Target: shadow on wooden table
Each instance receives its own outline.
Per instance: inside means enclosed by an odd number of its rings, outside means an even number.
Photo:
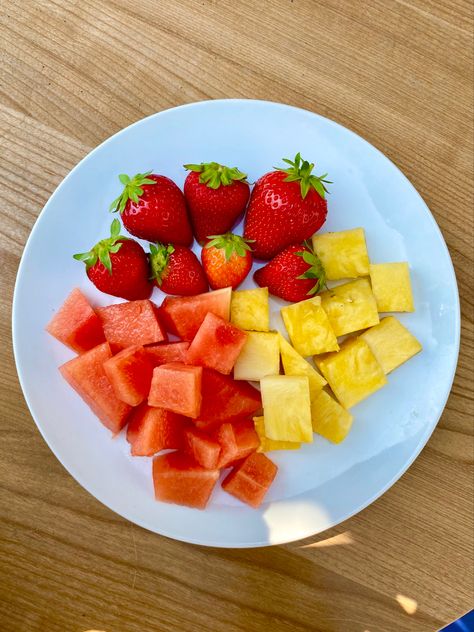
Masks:
[[[419,605],[418,594],[405,594],[413,584],[406,576],[397,578],[392,574],[385,576],[390,567],[381,567],[380,542],[370,542],[370,530],[365,523],[370,522],[364,515],[360,521],[352,519],[326,531],[302,540],[284,545],[257,549],[231,550],[212,549],[212,554],[220,560],[226,560],[246,569],[243,586],[239,588],[239,598],[244,596],[252,602],[252,608],[265,608],[266,613],[276,619],[274,630],[285,629],[290,622],[296,631],[301,625],[306,630],[341,632],[378,632],[382,630],[402,632],[426,632],[438,629],[441,622],[427,615]],[[353,469],[362,467],[369,483],[375,484],[385,465],[387,455],[385,450],[367,463],[358,465]],[[378,555],[371,556],[372,548],[379,549]],[[339,487],[335,478],[334,491]],[[366,510],[369,517],[372,508]]]

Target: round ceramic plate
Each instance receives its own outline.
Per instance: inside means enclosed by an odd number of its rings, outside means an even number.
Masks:
[[[275,103],[246,100],[223,100],[191,104],[155,114],[123,130],[95,149],[70,172],[48,201],[31,232],[18,272],[13,307],[13,341],[18,373],[28,406],[38,427],[54,454],[82,486],[116,513],[149,530],[184,541],[221,547],[251,547],[294,541],[330,528],[366,507],[387,490],[412,463],[431,435],[446,403],[456,368],[460,326],[458,293],[452,263],[439,228],[419,194],[392,162],[362,138],[332,121],[307,111]],[[95,290],[85,277],[83,265],[73,259],[71,254],[84,251],[108,233],[111,217],[107,208],[120,189],[117,174],[150,170],[169,176],[182,187],[185,178],[184,163],[215,161],[244,169],[252,182],[286,157],[294,157],[297,151],[317,165],[317,173],[328,172],[331,180],[328,220],[322,230],[339,230],[364,226],[372,262],[406,261],[410,263],[416,311],[398,317],[423,344],[423,351],[391,374],[385,387],[353,409],[353,429],[343,443],[335,446],[316,434],[313,442],[294,452],[275,452],[270,455],[280,469],[261,509],[253,510],[217,488],[205,512],[157,502],[153,498],[150,458],[131,458],[123,433],[114,440],[60,375],[57,367],[74,355],[45,332],[44,327],[73,287],[81,287],[97,306],[120,302]],[[273,324],[279,325],[278,302],[272,301]],[[162,297],[156,289],[152,299],[159,303]],[[250,276],[243,287],[253,287]]]

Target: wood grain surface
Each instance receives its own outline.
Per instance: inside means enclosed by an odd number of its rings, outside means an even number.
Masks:
[[[473,606],[473,290],[472,259],[473,249],[472,4],[470,0],[261,0],[2,0],[0,7],[1,82],[0,117],[0,307],[0,629],[4,632],[56,632],[243,631],[420,632],[436,630]],[[11,301],[16,273],[23,246],[43,205],[67,172],[98,143],[133,121],[160,110],[191,101],[228,97],[249,97],[286,102],[321,113],[353,129],[389,156],[408,176],[429,205],[447,241],[457,273],[463,312],[462,345],[458,371],[448,405],[429,443],[412,467],[388,493],[359,515],[319,536],[289,545],[256,550],[224,550],[200,548],[156,536],[121,519],[85,492],[54,458],[32,421],[17,381],[10,338]]]

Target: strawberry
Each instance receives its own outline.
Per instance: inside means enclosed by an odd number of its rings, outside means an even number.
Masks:
[[[254,280],[260,287],[268,287],[270,293],[291,302],[297,302],[303,300],[320,291],[325,285],[325,273],[322,263],[313,251],[306,245],[290,245],[268,263],[254,273]]]
[[[122,193],[111,203],[110,210],[121,214],[124,226],[133,236],[153,242],[175,243],[180,245],[189,246],[193,240],[192,232],[187,212],[185,200],[183,194],[174,182],[165,176],[153,174],[149,172],[137,174],[132,178],[125,174],[119,175],[119,180],[124,186]]]
[[[111,225],[110,237],[99,241],[90,251],[74,255],[74,259],[85,262],[87,275],[94,285],[102,292],[129,300],[147,299],[151,294],[153,286],[149,279],[149,269],[147,256],[140,244],[133,240],[120,235],[120,222],[115,218]]]
[[[197,257],[190,249],[183,246],[157,243],[156,245],[150,243],[150,263],[155,283],[164,293],[187,296],[204,293],[208,291],[208,285],[204,271]]]
[[[327,174],[319,176],[311,174],[315,164],[302,160],[299,152],[293,161],[282,159],[291,167],[284,169],[277,169],[261,177],[256,183],[253,189],[245,221],[244,236],[255,241],[253,251],[255,258],[270,259],[288,245],[301,242],[310,237],[324,224],[327,214],[326,189],[325,184],[331,183],[326,178]]]
[[[191,164],[183,165],[190,172],[185,180],[184,192],[195,234],[197,240],[202,243],[211,235],[229,232],[245,210],[249,197],[249,186],[246,180],[247,176],[236,168],[231,168],[212,162],[211,163]]]
[[[233,290],[243,281],[250,271],[252,264],[252,257],[248,241],[237,235],[231,233],[227,233],[222,235],[211,235],[209,240],[203,248],[201,253],[201,257],[204,269],[210,285],[212,289],[217,289],[232,286]]]

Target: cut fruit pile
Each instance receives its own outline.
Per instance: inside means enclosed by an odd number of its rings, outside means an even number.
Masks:
[[[277,468],[264,454],[255,454],[261,443],[251,418],[262,410],[260,392],[247,382],[229,376],[249,337],[246,332],[229,322],[232,292],[231,287],[193,297],[166,299],[160,310],[148,299],[116,304],[94,310],[80,290],[74,289],[46,329],[59,340],[81,354],[60,367],[61,374],[90,407],[102,423],[116,435],[127,425],[126,436],[133,456],[155,457],[153,463],[153,479],[156,499],[204,509],[223,469],[232,468],[222,483],[224,490],[253,507],[258,507],[276,474]],[[271,369],[279,372],[278,334],[264,333],[275,341]],[[172,333],[179,332],[185,340],[170,343],[163,325]],[[176,450],[172,453],[159,454],[162,450]]]
[[[318,234],[327,217],[327,174],[313,174],[314,165],[297,154],[292,161],[261,176],[251,188],[243,171],[214,162],[184,165],[188,172],[183,191],[167,177],[150,172],[119,176],[123,190],[109,208],[121,217],[112,221],[109,235],[73,258],[84,263],[87,277],[100,291],[127,301],[94,309],[79,289],[72,291],[46,328],[48,332],[79,355],[60,367],[61,374],[110,431],[117,435],[125,426],[132,457],[153,457],[153,480],[156,500],[204,509],[221,475],[223,490],[254,508],[259,507],[276,475],[277,467],[264,453],[276,450],[296,450],[313,441],[313,432],[336,444],[344,440],[354,421],[349,409],[387,384],[387,375],[422,349],[419,341],[392,315],[380,319],[380,312],[411,312],[414,308],[407,262],[370,263],[363,228]],[[289,338],[270,329],[269,293],[289,303],[280,312]],[[254,257],[268,262],[254,272],[255,289],[236,290],[250,272]],[[149,300],[155,285],[168,295],[159,307]],[[129,235],[151,242],[147,254],[138,241],[121,234],[122,223]],[[190,247],[195,236],[201,247],[201,263]],[[230,232],[243,217],[243,236]],[[328,289],[326,282],[343,282]]]
[[[156,500],[204,509],[223,470],[222,489],[254,508],[259,506],[276,475],[278,467],[263,453],[275,450],[295,450],[313,441],[313,432],[336,444],[344,440],[351,428],[354,418],[348,410],[386,384],[388,374],[422,349],[420,343],[393,315],[380,319],[379,311],[413,311],[413,304],[408,267],[406,263],[370,264],[362,228],[314,236],[314,249],[325,266],[328,280],[340,280],[344,274],[344,283],[305,300],[285,306],[280,310],[290,341],[277,332],[270,330],[268,288],[234,291],[230,287],[194,296],[166,297],[159,309],[149,299],[125,302],[94,310],[79,289],[73,290],[47,327],[49,332],[80,355],[60,367],[61,373],[108,429],[117,434],[127,425],[126,435],[133,456],[154,457],[152,470]],[[169,342],[168,332],[182,340]],[[259,391],[248,382],[259,382]]]

